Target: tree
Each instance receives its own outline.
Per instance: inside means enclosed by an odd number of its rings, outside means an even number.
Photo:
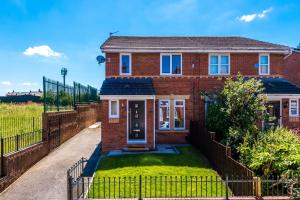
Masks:
[[[235,79],[231,78],[226,79],[223,90],[219,94],[215,95],[215,101],[217,105],[213,107],[214,111],[208,111],[207,120],[210,127],[215,126],[215,129],[219,130],[223,130],[223,143],[232,147],[233,152],[237,154],[237,148],[243,141],[244,138],[248,133],[251,137],[256,138],[259,132],[256,126],[257,121],[261,120],[266,109],[265,105],[266,103],[266,97],[263,93],[264,89],[263,85],[261,81],[253,78],[249,79],[244,78],[240,73]],[[217,118],[219,121],[217,124],[215,121]]]

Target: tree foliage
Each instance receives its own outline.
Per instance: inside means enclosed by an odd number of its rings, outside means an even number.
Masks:
[[[239,74],[236,79],[230,78],[226,79],[223,90],[222,90],[217,94],[210,95],[209,98],[213,98],[215,103],[214,105],[210,105],[207,114],[207,124],[208,128],[220,133],[223,137],[223,142],[233,148],[233,152],[237,152],[237,147],[243,142],[243,138],[248,134],[253,137],[257,137],[258,131],[255,123],[263,117],[262,113],[266,110],[266,97],[262,94],[264,90],[263,83],[259,80],[253,79],[247,79]]]
[[[264,175],[283,174],[294,172],[300,172],[300,138],[298,137],[292,132],[284,128],[278,128],[276,129],[271,129],[262,135],[256,140],[255,140],[253,145],[249,144],[250,141],[249,138],[245,138],[244,142],[239,148],[241,161],[254,170],[259,173]]]

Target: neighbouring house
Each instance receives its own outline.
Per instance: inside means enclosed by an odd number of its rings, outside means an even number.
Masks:
[[[266,92],[269,102],[273,107],[268,110],[276,119],[272,121],[263,122],[263,126],[274,124],[291,128],[300,127],[299,108],[300,88],[295,85],[297,79],[289,73],[299,73],[300,61],[295,61],[294,57],[297,52],[290,47],[241,37],[146,37],[124,36],[111,36],[100,47],[106,58],[105,69],[105,78],[100,91],[103,112],[102,127],[102,138],[104,151],[132,147],[137,147],[153,149],[160,143],[184,143],[190,127],[190,120],[199,120],[204,126],[206,105],[205,97],[200,97],[200,91],[207,90],[214,90],[223,86],[224,78],[237,75],[240,71],[245,77],[254,77],[262,80],[266,88]]]
[[[36,91],[22,92],[17,92],[13,90],[12,92],[8,92],[7,91],[6,96],[0,96],[0,102],[9,103],[32,103],[30,102],[40,103],[43,92],[40,89]]]

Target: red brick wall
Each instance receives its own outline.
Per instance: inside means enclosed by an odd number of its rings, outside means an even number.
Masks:
[[[140,76],[151,75],[151,76],[160,74],[160,54],[158,53],[133,53],[132,56],[132,74],[135,75]]]
[[[286,58],[284,66],[285,66],[285,70],[284,71],[285,77],[299,86],[300,86],[300,52],[293,52],[293,54]]]
[[[60,140],[62,144],[64,142],[75,135],[83,129],[100,120],[102,115],[101,112],[101,103],[96,103],[94,104],[77,106],[77,110],[73,111],[61,112],[43,113],[43,140],[42,142],[21,150],[17,152],[6,155],[4,157],[3,169],[1,169],[1,175],[5,177],[0,178],[0,192],[2,191],[12,183],[26,171],[32,166],[40,160],[49,153],[48,133],[49,127],[48,120],[61,118],[61,129]],[[50,127],[50,130],[52,130],[59,127]]]
[[[160,76],[160,53],[132,53],[132,76]],[[258,69],[254,67],[259,61],[259,53],[230,53],[231,68],[230,66],[231,75],[235,75],[239,72],[245,75],[258,75]],[[182,53],[182,65],[183,75],[205,76],[208,75],[208,53]],[[119,53],[106,53],[106,76],[119,76]],[[284,71],[285,63],[283,59],[285,55],[281,54],[270,54],[270,67],[271,75],[283,75]]]
[[[157,141],[158,144],[183,144],[187,143],[187,142],[186,138],[187,134],[186,132],[170,131],[161,131],[156,133]]]
[[[48,154],[49,151],[47,142],[42,142],[42,143],[35,145],[32,146],[25,149],[12,154],[6,155],[3,160],[4,162],[2,171],[2,175],[4,175],[5,176],[0,179],[0,192],[1,192],[17,179],[19,177],[32,166]]]
[[[106,65],[105,73],[106,71],[106,76],[115,76],[116,74],[119,75],[120,73],[119,57],[119,53],[106,53],[106,58],[105,67]]]
[[[77,106],[76,110],[72,111],[59,112],[55,112],[43,113],[43,137],[46,139],[48,136],[48,129],[49,131],[48,122],[50,120],[56,120],[60,119],[61,121],[61,139],[62,143],[72,137],[85,128],[95,123],[96,122],[101,120],[102,107],[101,103],[93,103],[89,105],[83,105]],[[59,127],[55,127],[53,128],[57,128]]]
[[[153,142],[154,140],[153,129],[154,124],[153,117],[153,100],[147,100],[146,103],[146,126],[147,144],[133,145],[127,143],[127,100],[119,100],[119,118],[117,122],[110,122],[108,111],[109,107],[109,100],[102,100],[102,104],[103,108],[102,113],[102,138],[103,144],[102,142],[103,151],[114,150],[120,149],[126,146],[143,146],[151,148],[155,147]]]

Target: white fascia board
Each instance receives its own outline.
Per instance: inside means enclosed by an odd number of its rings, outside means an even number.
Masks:
[[[287,50],[283,50],[263,49],[226,49],[222,50],[218,49],[207,49],[189,48],[185,48],[183,47],[179,49],[169,48],[171,49],[165,48],[135,48],[129,49],[131,48],[125,49],[117,49],[103,48],[102,51],[104,53],[124,53],[128,52],[135,53],[212,53],[210,52],[219,53],[272,53],[283,54],[287,54],[291,51]]]
[[[286,98],[300,98],[300,94],[264,94],[266,95],[268,99],[272,99],[281,98],[281,99]]]
[[[112,99],[117,100],[122,99],[135,100],[139,100],[152,99],[156,96],[154,95],[100,95],[100,100],[108,100]]]

